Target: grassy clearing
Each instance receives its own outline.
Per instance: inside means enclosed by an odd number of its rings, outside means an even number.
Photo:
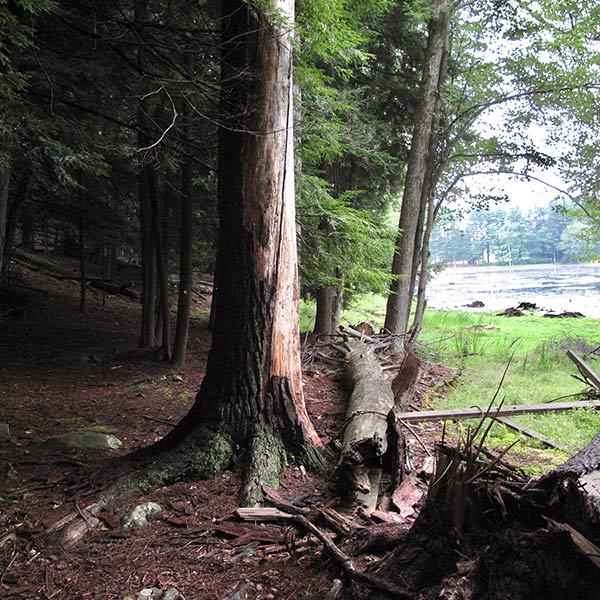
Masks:
[[[575,366],[567,357],[565,351],[569,348],[582,355],[600,345],[600,319],[550,319],[539,316],[500,317],[487,313],[431,310],[427,312],[420,341],[420,353],[430,360],[451,365],[459,369],[460,373],[450,394],[438,402],[436,408],[487,407],[502,380],[502,374],[510,361],[506,377],[496,400],[504,399],[506,404],[523,404],[542,403],[561,398],[574,400],[586,387],[572,376],[578,374]],[[586,445],[600,428],[600,411],[580,409],[566,413],[555,413],[514,417],[515,421],[538,431],[576,450]],[[559,451],[542,449],[540,444],[500,425],[494,425],[489,440],[490,445],[504,446],[520,438],[516,452],[526,454],[543,454],[543,462],[559,464],[567,456]],[[367,320],[377,327],[381,326],[385,311],[385,298],[364,295],[355,298],[344,313],[343,322],[356,323]],[[314,306],[306,305],[302,309],[304,330],[308,329],[314,321]],[[588,362],[596,371],[600,371],[600,359],[588,358]],[[463,423],[458,427],[466,427],[469,423]]]
[[[504,369],[508,366],[507,375],[498,394],[498,401],[504,399],[505,404],[525,404],[542,403],[557,399],[576,400],[586,386],[573,377],[578,374],[576,368],[566,355],[566,350],[571,349],[582,355],[600,345],[600,319],[550,319],[539,316],[499,317],[492,314],[451,311],[428,311],[421,340],[424,353],[439,361],[452,365],[461,370],[461,376],[451,393],[438,403],[438,408],[455,408],[473,406],[485,406],[492,398],[500,383]],[[600,428],[600,412],[593,410],[580,409],[572,412],[518,416],[514,420],[554,439],[575,450],[585,446]],[[520,437],[517,433],[499,425],[493,425],[489,442],[493,445],[503,446]],[[566,457],[561,451],[547,450],[544,458],[552,463],[559,463]],[[540,442],[522,437],[519,452],[528,453],[528,447],[541,448]],[[600,369],[600,360],[587,358],[592,368]]]

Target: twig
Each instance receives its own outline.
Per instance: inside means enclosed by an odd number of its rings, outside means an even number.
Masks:
[[[430,457],[432,457],[433,456],[431,452],[424,443],[421,439],[420,437],[415,431],[408,423],[403,420],[399,419],[400,423],[410,431],[417,441]]]

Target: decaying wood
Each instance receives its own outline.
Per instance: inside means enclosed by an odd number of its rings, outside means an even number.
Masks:
[[[357,570],[353,562],[351,557],[340,550],[331,539],[305,517],[301,515],[293,515],[293,519],[320,540],[327,551],[341,568],[345,575],[355,580],[368,585],[376,589],[381,590],[394,595],[396,598],[409,600],[415,598],[413,594],[408,592],[403,588],[374,575]]]
[[[377,576],[362,572],[357,570],[351,557],[338,548],[331,538],[305,516],[296,512],[297,507],[293,507],[290,515],[283,510],[275,508],[239,508],[234,511],[235,515],[243,520],[260,521],[274,521],[281,520],[294,522],[313,535],[318,539],[340,567],[346,576],[379,590],[394,594],[396,598],[405,599],[411,599],[415,597],[400,586],[391,583]],[[286,505],[274,500],[282,506]]]
[[[238,508],[233,512],[237,517],[245,521],[266,522],[280,520],[288,520],[292,518],[292,515],[277,508],[271,507],[252,507],[248,508]]]
[[[402,362],[398,373],[392,382],[392,389],[396,405],[402,410],[406,410],[414,397],[417,385],[420,375],[420,360],[411,352],[406,353]]]
[[[376,509],[379,493],[379,489],[382,473],[382,468],[378,466],[373,466],[369,467],[366,467],[366,472],[368,484],[368,489],[363,491],[358,489],[354,490],[356,500],[363,509],[366,514],[370,514]]]
[[[567,532],[570,536],[573,542],[577,547],[596,567],[600,568],[600,548],[599,548],[577,530],[568,524],[564,523],[559,523],[547,517],[544,517],[548,524],[550,529]]]
[[[561,450],[568,453],[572,453],[572,450],[560,442],[544,435],[532,429],[515,422],[505,417],[496,417],[496,421],[514,430],[540,441],[547,446]]]
[[[600,401],[577,401],[573,402],[558,402],[541,404],[517,405],[502,406],[499,410],[494,408],[492,414],[495,416],[507,416],[531,413],[541,413],[570,410],[580,408],[600,408]],[[434,410],[415,412],[405,412],[397,414],[397,417],[403,421],[412,422],[421,422],[442,420],[449,419],[454,420],[475,418],[482,417],[485,413],[484,409],[476,408],[441,410]]]
[[[346,326],[340,325],[339,329],[341,333],[346,335],[346,336],[366,342],[373,343],[377,343],[374,337],[367,335],[360,331],[358,331],[350,327]]]
[[[407,449],[406,440],[402,430],[400,421],[396,417],[393,410],[388,413],[388,455],[389,459],[391,480],[390,486],[393,491],[399,486],[405,477]]]
[[[344,429],[340,463],[344,465],[366,464],[383,456],[387,448],[387,417],[394,404],[394,400],[390,384],[384,379],[379,361],[368,347],[359,341],[352,341],[347,371],[352,387]]]
[[[346,503],[363,505],[368,511],[375,510],[381,475],[381,461],[388,448],[387,418],[394,404],[394,399],[390,383],[384,378],[380,364],[372,349],[359,340],[353,339],[349,343],[352,350],[348,355],[347,373],[351,383],[352,389],[343,430],[342,445],[340,456],[340,487],[342,498]]]
[[[337,600],[341,595],[343,588],[342,582],[338,579],[334,579],[332,586],[325,596],[324,600]]]
[[[572,350],[567,350],[567,356],[573,361],[584,378],[589,381],[591,385],[600,391],[600,376],[593,371],[590,366],[586,363],[576,354]]]

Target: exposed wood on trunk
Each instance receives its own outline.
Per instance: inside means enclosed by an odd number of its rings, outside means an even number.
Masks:
[[[600,391],[600,376],[593,371],[590,366],[586,363],[576,354],[572,350],[567,350],[567,356],[573,361],[584,378],[592,384],[596,389]]]
[[[572,450],[558,441],[548,437],[532,429],[515,422],[505,417],[496,417],[496,421],[514,430],[540,441],[547,446],[561,450],[568,453],[572,453]]]
[[[533,413],[542,413],[569,410],[580,408],[600,408],[600,401],[578,401],[574,402],[558,402],[542,404],[522,405],[513,405],[503,406],[498,409],[493,409],[493,416],[506,416]],[[461,419],[478,418],[483,416],[485,411],[479,408],[468,408],[466,409],[432,410],[417,412],[405,412],[397,414],[398,418],[404,421],[411,422],[422,422],[449,419]]]
[[[392,382],[392,389],[396,406],[402,410],[406,410],[413,399],[418,381],[420,376],[420,361],[416,355],[411,352],[405,354],[398,373]]]

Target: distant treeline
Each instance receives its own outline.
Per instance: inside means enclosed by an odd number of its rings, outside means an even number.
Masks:
[[[569,208],[550,206],[525,212],[517,208],[497,208],[471,212],[465,220],[460,222],[453,220],[439,223],[432,236],[431,249],[431,262],[438,263],[500,264],[532,264],[558,262],[583,262],[597,259],[600,253],[598,241],[589,239],[584,225],[570,217]]]

